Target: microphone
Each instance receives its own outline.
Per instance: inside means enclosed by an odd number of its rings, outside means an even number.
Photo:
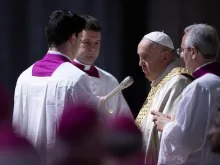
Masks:
[[[106,100],[112,97],[112,96],[120,91],[121,91],[126,88],[127,88],[133,84],[134,80],[131,76],[129,76],[125,78],[114,90],[104,97],[105,101]]]

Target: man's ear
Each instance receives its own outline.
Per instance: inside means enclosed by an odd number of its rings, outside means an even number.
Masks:
[[[72,44],[74,44],[76,40],[76,38],[77,38],[75,33],[73,33],[69,38],[69,42]]]
[[[166,63],[170,61],[171,57],[171,53],[165,50],[164,52],[163,50],[162,61],[164,63]]]
[[[199,54],[197,49],[196,48],[192,48],[190,52],[192,56],[192,59],[195,59]]]

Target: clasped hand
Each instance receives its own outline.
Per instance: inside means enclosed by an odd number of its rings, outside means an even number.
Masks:
[[[153,121],[157,130],[162,132],[166,124],[173,121],[174,119],[173,120],[170,116],[157,111],[153,111],[155,110],[151,111],[151,113],[153,116]]]

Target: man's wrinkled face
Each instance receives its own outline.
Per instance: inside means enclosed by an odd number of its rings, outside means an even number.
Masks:
[[[139,56],[139,65],[142,69],[142,70],[149,81],[152,81],[156,79],[161,73],[164,69],[163,54],[163,50],[159,49],[153,44],[151,43],[153,42],[147,39],[144,39],[139,43],[137,52]]]
[[[82,36],[79,49],[77,54],[76,57],[77,60],[84,64],[91,65],[94,63],[97,58],[99,54],[101,38],[101,32],[97,32],[92,30],[83,30],[82,35]]]

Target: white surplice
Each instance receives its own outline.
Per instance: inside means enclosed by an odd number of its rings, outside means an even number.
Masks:
[[[87,104],[96,107],[101,106],[100,101],[92,92],[90,86],[88,82],[88,76],[72,64],[70,59],[65,60],[67,61],[61,63],[53,72],[50,76],[33,76],[33,68],[36,63],[23,72],[19,77],[17,81],[14,97],[14,101],[13,124],[17,132],[32,142],[32,143],[43,155],[46,150],[55,143],[56,137],[56,133],[62,113],[65,107],[69,104]],[[69,58],[64,55],[58,52],[49,51],[48,54],[50,54],[50,58],[55,58],[55,56],[62,56],[65,58]],[[48,67],[54,63],[54,59],[52,60],[49,59],[50,65],[46,64],[42,67]],[[55,60],[55,62],[59,62],[59,60]]]
[[[91,87],[93,93],[97,96],[105,96],[108,94],[119,85],[118,80],[111,74],[96,66],[95,67],[98,71],[99,77],[91,76],[89,76],[89,80],[88,81]],[[106,110],[113,111],[113,113],[108,116],[113,116],[121,115],[121,114],[130,116],[133,118],[132,114],[128,105],[122,93],[123,92],[118,92],[109,99],[106,102]],[[75,59],[74,61],[79,64],[84,66],[84,70],[89,70],[91,66],[92,65],[85,65],[81,63],[77,60]]]
[[[181,164],[186,165],[220,165],[220,155],[211,152],[209,140],[207,136],[211,126],[214,122],[215,118],[215,114],[220,106],[220,77],[213,74],[207,74],[195,80],[184,90],[181,101],[179,103],[176,115],[176,120],[167,124],[163,131],[160,147],[158,165],[177,165]]]
[[[174,117],[176,112],[176,110],[178,103],[181,98],[181,94],[185,87],[192,82],[192,81],[193,80],[186,76],[179,74],[176,75],[167,81],[162,82],[165,78],[166,76],[169,77],[168,74],[172,72],[176,67],[182,66],[179,61],[180,60],[176,60],[168,66],[164,72],[154,81],[151,83],[152,88],[155,88],[162,83],[160,88],[156,91],[149,106],[149,109],[147,113],[148,114],[144,113],[145,115],[140,125],[141,129],[143,133],[144,143],[144,149],[146,153],[145,158],[145,164],[150,165],[154,165],[157,163],[159,152],[160,145],[161,133],[157,131],[152,120],[153,120],[153,117],[150,112],[152,110],[158,110],[158,111],[171,116]],[[136,120],[140,117],[138,116],[137,116]]]

